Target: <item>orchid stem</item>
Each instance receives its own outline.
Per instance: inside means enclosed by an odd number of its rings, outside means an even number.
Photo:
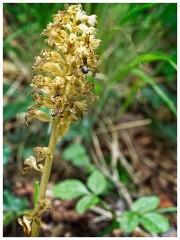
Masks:
[[[49,154],[46,158],[42,175],[41,179],[40,188],[39,186],[39,191],[37,199],[37,201],[43,199],[45,199],[45,196],[49,179],[52,165],[54,152],[57,140],[57,119],[53,119],[55,120],[52,123],[52,129],[49,144],[49,148],[51,152],[52,155],[50,157]],[[37,237],[39,236],[40,226],[37,222],[33,220],[32,227],[31,237]]]

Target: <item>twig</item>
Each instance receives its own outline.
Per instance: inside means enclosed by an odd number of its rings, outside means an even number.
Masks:
[[[99,141],[95,133],[93,133],[93,141],[96,152],[97,157],[95,161],[96,161],[97,164],[97,159],[99,159],[98,164],[99,168],[103,171],[104,175],[110,179],[114,184],[117,188],[119,195],[122,196],[128,205],[130,207],[132,203],[131,197],[128,191],[124,185],[120,182],[119,175],[117,171],[117,168],[112,174],[111,172],[105,161],[100,145]],[[93,159],[94,161],[94,158]]]
[[[167,179],[171,182],[176,185],[177,184],[176,179],[169,174],[162,170],[163,169],[158,169],[157,171],[156,166],[156,164],[149,159],[144,156],[143,156],[139,158],[138,155],[128,134],[125,130],[124,132],[123,130],[122,135],[128,148],[133,160],[135,160],[137,162],[141,161],[147,165],[149,167],[155,171],[163,177]]]
[[[96,154],[94,150],[91,150],[90,153],[95,164],[100,170],[101,168],[101,164],[99,163],[99,159],[98,159]]]
[[[102,215],[97,217],[96,216],[93,220],[93,223],[98,223],[103,221],[107,221],[107,216]],[[108,218],[108,220],[109,220],[109,219]]]
[[[124,141],[128,149],[129,153],[131,156],[132,161],[137,165],[137,164],[139,161],[138,156],[135,150],[131,140],[128,133],[126,132],[128,131],[122,131],[122,134],[121,132]]]
[[[111,147],[112,157],[113,155],[112,159],[116,157],[117,159],[127,171],[130,176],[135,183],[138,184],[140,180],[139,179],[136,175],[133,169],[126,159],[122,152],[121,152],[119,148],[118,137],[116,132],[112,132],[112,138],[114,139],[110,141],[112,142],[108,142],[108,145],[112,146]],[[107,141],[107,137],[105,140]]]
[[[109,169],[108,168],[107,164],[104,158],[104,156],[101,149],[99,141],[97,136],[93,131],[92,133],[92,137],[95,149],[98,157],[100,161],[105,169]]]
[[[132,200],[130,195],[127,189],[123,183],[121,182],[120,181],[119,177],[114,175],[110,175],[112,174],[108,175],[109,179],[114,183],[117,188],[119,195],[122,196],[128,205],[129,208],[132,204]]]
[[[166,179],[167,179],[172,183],[176,185],[177,185],[177,180],[171,175],[167,173],[161,169],[156,169],[156,166],[154,162],[153,162],[149,159],[143,156],[144,157],[140,158],[141,161],[145,163],[145,164],[151,168],[159,174]]]
[[[106,133],[112,131],[119,131],[119,130],[131,128],[145,125],[151,124],[152,120],[151,122],[151,119],[145,119],[143,120],[139,120],[126,123],[116,124],[117,125],[108,126],[105,128],[100,128],[96,130],[96,134],[101,134]]]
[[[112,219],[113,217],[112,213],[106,210],[104,210],[104,209],[97,206],[94,206],[89,209],[94,212],[102,215],[109,219]]]

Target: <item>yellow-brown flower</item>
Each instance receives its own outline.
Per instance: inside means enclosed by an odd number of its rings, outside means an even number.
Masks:
[[[36,118],[46,122],[51,122],[54,117],[59,118],[59,136],[61,136],[68,130],[70,123],[76,121],[83,116],[83,112],[88,110],[89,105],[97,99],[97,98],[92,91],[95,86],[86,80],[86,73],[88,72],[95,73],[97,69],[97,63],[98,57],[95,53],[95,50],[101,41],[95,38],[97,30],[93,27],[97,23],[96,19],[96,15],[89,16],[82,10],[82,6],[80,5],[65,5],[65,11],[59,11],[57,15],[53,15],[53,22],[48,24],[47,28],[43,31],[42,35],[46,36],[45,42],[49,46],[42,51],[41,50],[40,56],[35,57],[35,62],[33,67],[34,77],[31,85],[33,89],[31,93],[36,103],[28,108],[29,111],[26,117],[26,121]],[[43,106],[47,107],[50,111],[49,115],[36,108],[40,108]],[[61,131],[65,128],[64,132]]]

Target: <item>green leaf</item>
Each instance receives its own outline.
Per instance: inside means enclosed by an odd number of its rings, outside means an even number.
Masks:
[[[16,217],[16,215],[13,211],[10,211],[3,213],[3,225],[6,226],[10,224]]]
[[[20,215],[21,217],[27,209],[24,209],[26,210],[16,212],[12,211],[3,212],[3,225],[6,226],[10,224],[14,221],[17,221],[17,219]]]
[[[143,89],[142,90],[142,96],[143,100],[145,99],[151,104],[154,109],[155,109],[159,108],[162,104],[163,103],[161,98],[160,98],[158,94],[155,93],[151,87],[148,86]],[[153,98],[153,102],[152,100]]]
[[[87,165],[89,162],[89,156],[85,155],[80,156],[82,157],[76,158],[72,161],[73,165],[79,167]]]
[[[171,207],[169,208],[160,208],[155,210],[154,212],[159,213],[168,213],[166,212],[170,213],[173,212],[177,212],[177,207]]]
[[[146,4],[142,4],[137,6],[133,8],[131,9],[133,10],[129,10],[125,16],[125,17],[120,20],[120,23],[123,24],[129,20],[131,21],[132,19],[132,17],[133,19],[136,13],[137,15],[146,10],[147,9],[152,8],[152,7],[157,5],[154,3],[148,3]]]
[[[96,170],[97,171],[95,171],[88,177],[87,181],[87,185],[91,191],[95,193],[96,194],[102,194],[105,190],[107,186],[107,183],[105,178],[103,174],[100,172]]]
[[[102,237],[108,234],[113,232],[114,229],[120,228],[120,224],[119,221],[113,220],[112,219],[112,223],[105,228],[104,228],[101,230],[100,231],[96,236],[97,237]]]
[[[90,163],[85,166],[85,171],[89,174],[91,174],[94,170],[95,172],[96,168],[93,164]]]
[[[170,56],[167,55],[161,52],[155,52],[153,53],[143,54],[138,56],[131,64],[131,68],[132,68],[139,64],[139,63],[146,62],[152,62],[160,60],[161,61],[167,61],[176,71],[177,69],[177,65]]]
[[[3,165],[7,165],[9,161],[12,154],[12,148],[8,147],[10,146],[5,146],[4,144],[3,149]]]
[[[172,58],[167,55],[162,53],[163,52],[152,52],[154,53],[143,54],[138,56],[129,64],[122,69],[117,75],[113,77],[113,81],[115,82],[122,78],[122,77],[132,69],[134,68],[141,63],[146,62],[163,61],[168,62],[176,71],[177,69],[177,65],[173,60]]]
[[[155,209],[156,208],[157,208],[160,203],[160,199],[158,197],[154,196],[144,196],[146,197],[142,197],[135,201],[132,205],[132,210],[142,212],[148,212]]]
[[[89,157],[86,153],[86,150],[83,145],[79,144],[72,144],[66,148],[63,152],[63,157],[66,161],[67,160],[71,161],[73,165],[78,166],[78,167],[87,165],[89,162]]]
[[[140,217],[140,221],[143,227],[148,231],[152,233],[160,233],[167,232],[169,230],[170,226],[168,221],[167,218],[164,217],[157,213],[146,213]]]
[[[177,139],[177,124],[172,122],[167,123],[163,123],[163,122],[159,120],[160,121],[156,121],[156,124],[158,128],[158,132],[155,133],[160,135],[158,136],[161,136],[161,138],[165,138],[167,139],[176,141]]]
[[[12,211],[16,213],[20,212],[26,209],[27,209],[28,205],[28,202],[26,198],[19,198],[17,197],[13,194],[7,190],[3,190],[3,210],[6,211]]]
[[[175,105],[171,98],[171,96],[170,98],[166,92],[164,92],[163,88],[158,85],[154,80],[154,79],[150,77],[142,71],[139,69],[134,69],[133,68],[132,73],[139,77],[143,79],[145,83],[151,86],[151,87],[154,91],[164,102],[173,113],[176,117],[177,115],[177,113]]]
[[[4,226],[8,225],[9,224],[16,219],[17,219],[18,216],[22,215],[22,213],[26,210],[28,206],[28,202],[27,199],[23,198],[19,198],[17,197],[7,190],[3,190],[3,222]]]
[[[82,214],[87,210],[93,206],[94,206],[99,202],[99,198],[95,195],[88,195],[90,196],[85,196],[83,197],[77,202],[76,207],[76,211],[81,214]]]
[[[75,157],[73,156],[78,156],[85,153],[85,150],[83,146],[79,144],[72,144],[68,146],[63,152],[63,157],[67,160],[72,159]]]
[[[139,221],[139,217],[138,217],[137,213],[136,213],[132,211],[125,211],[122,216],[121,225],[122,230],[127,233],[133,232],[138,225]]]
[[[77,138],[78,135],[79,137],[84,139],[87,143],[90,143],[91,141],[91,136],[90,132],[91,126],[91,120],[88,116],[84,116],[83,119],[84,120],[79,121],[79,124],[75,124],[70,126],[70,128],[68,132],[64,137],[65,140],[70,142],[73,138]]]
[[[13,102],[6,104],[3,108],[3,120],[5,121],[14,117],[19,113],[26,112],[27,112],[27,108],[34,102],[30,101],[22,101],[20,102]]]
[[[23,25],[23,27],[18,29],[7,37],[4,42],[4,47],[8,46],[8,45],[13,39],[18,38],[16,37],[26,32],[26,30],[30,28],[35,30],[37,28],[37,24],[35,23],[28,23],[30,24]]]
[[[64,200],[68,200],[79,197],[84,195],[89,194],[89,192],[86,187],[80,180],[72,179],[68,179],[54,186],[53,187],[52,189],[54,196]]]

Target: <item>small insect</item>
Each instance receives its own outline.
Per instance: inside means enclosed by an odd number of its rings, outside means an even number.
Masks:
[[[86,74],[90,71],[89,70],[87,66],[87,58],[85,57],[83,57],[83,63],[84,65],[80,67],[82,72],[85,74]]]
[[[84,65],[84,66],[81,67],[81,71],[85,74],[87,74],[89,70],[88,71],[88,67]]]

